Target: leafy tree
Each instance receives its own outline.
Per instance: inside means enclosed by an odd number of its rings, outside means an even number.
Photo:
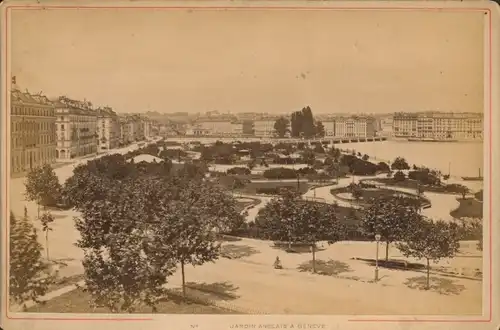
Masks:
[[[412,225],[418,221],[420,216],[419,214],[420,202],[415,199],[400,195],[389,196],[383,195],[371,200],[368,207],[364,209],[362,219],[362,227],[364,232],[369,236],[374,238],[376,234],[381,235],[381,240],[386,243],[386,262],[388,259],[388,254],[389,244],[403,238],[412,227]]]
[[[396,182],[400,182],[405,181],[406,177],[404,173],[401,171],[397,171],[394,175],[393,180]]]
[[[39,213],[39,205],[48,206],[56,205],[60,198],[61,187],[58,178],[50,164],[46,164],[41,167],[36,168],[29,172],[25,184],[25,194],[29,201],[36,201]]]
[[[391,169],[394,170],[406,170],[410,169],[410,167],[407,162],[403,157],[398,157],[392,162],[391,167]]]
[[[44,296],[47,292],[49,284],[53,281],[54,277],[50,272],[49,265],[42,260],[42,247],[38,240],[37,233],[28,217],[26,207],[23,218],[17,219],[11,211],[9,224],[10,228],[9,249],[10,256],[9,275],[9,294],[11,302],[20,305],[26,310],[26,303],[31,300],[38,303],[40,297]]]
[[[83,261],[86,289],[92,297],[92,305],[106,306],[113,312],[132,312],[140,305],[145,304],[155,311],[157,302],[166,294],[164,286],[167,281],[167,277],[173,274],[177,260],[172,243],[178,236],[173,225],[168,220],[172,212],[169,202],[176,193],[173,186],[155,178],[140,177],[133,180],[116,181],[108,182],[100,199],[77,205],[82,217],[75,219],[75,225],[81,237],[77,245],[85,251]],[[95,184],[103,183],[96,180]]]
[[[356,201],[359,201],[362,197],[363,194],[361,186],[355,183],[351,183],[348,187],[353,197]]]
[[[327,156],[324,161],[324,165],[326,166],[330,166],[334,163],[333,159],[329,156]]]
[[[425,259],[427,268],[427,277],[426,288],[429,289],[430,285],[429,281],[430,273],[430,261],[438,262],[441,258],[449,258],[454,257],[459,250],[459,241],[460,235],[459,228],[457,224],[439,220],[437,221],[422,218],[412,229],[405,234],[404,240],[396,245],[403,255],[407,257],[414,257],[418,259]]]
[[[462,195],[462,199],[466,200],[466,195],[470,193],[471,192],[469,188],[467,186],[460,184],[448,184],[450,185],[446,185],[446,190],[450,192],[458,193]]]
[[[316,121],[315,127],[316,137],[317,137],[321,138],[325,136],[325,129],[323,123],[320,121]]]
[[[265,207],[260,210],[256,219],[256,227],[263,233],[264,237],[277,241],[288,241],[290,250],[292,243],[306,243],[311,247],[313,266],[313,272],[316,272],[316,254],[317,242],[325,240],[331,244],[343,238],[345,234],[345,229],[341,224],[337,217],[338,211],[338,206],[334,205],[309,202],[302,199],[299,194],[291,191],[287,191],[281,196],[270,201]]]
[[[289,130],[288,127],[290,122],[287,118],[283,117],[279,117],[276,121],[274,125],[274,129],[278,136],[278,137],[283,138]]]
[[[291,120],[291,133],[292,137],[298,137],[311,138],[316,135],[316,129],[312,112],[311,108],[308,106],[299,111],[292,113]]]
[[[314,164],[315,158],[315,154],[312,150],[308,149],[304,151],[303,150],[301,157],[302,155],[302,160],[305,164],[312,165]]]
[[[40,218],[40,221],[42,225],[42,230],[45,234],[46,250],[46,256],[47,260],[50,260],[49,251],[49,231],[52,231],[50,224],[55,221],[53,215],[49,212],[44,212]]]
[[[183,187],[178,197],[172,204],[172,210],[169,217],[169,222],[173,225],[178,236],[174,243],[174,249],[176,253],[176,257],[179,261],[181,265],[183,292],[185,295],[185,264],[191,264],[194,266],[218,259],[220,249],[220,245],[217,241],[216,232],[229,232],[238,229],[244,222],[243,218],[239,213],[235,201],[224,193],[212,186],[207,185],[199,181],[192,181]]]
[[[334,161],[334,162],[338,163],[340,159],[342,154],[341,153],[340,149],[332,147],[329,152],[329,155],[333,157]]]
[[[325,149],[323,147],[319,142],[318,144],[316,144],[313,150],[315,153],[319,153],[321,154],[325,153]]]

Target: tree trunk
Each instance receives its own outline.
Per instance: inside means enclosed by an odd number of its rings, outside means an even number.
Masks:
[[[315,253],[315,249],[316,247],[314,243],[311,247],[312,251],[312,261],[313,273],[316,273],[316,266]]]
[[[38,201],[37,206],[37,217],[40,218],[40,205]]]
[[[46,249],[46,256],[47,260],[50,260],[49,255],[49,251],[48,236],[48,227],[45,233]]]
[[[430,286],[430,271],[429,260],[428,258],[426,259],[427,263],[427,272],[426,285],[426,289],[429,290]]]
[[[181,260],[181,267],[182,283],[182,292],[184,297],[186,296],[185,283],[185,277],[184,262],[185,261]]]
[[[388,257],[389,253],[388,255],[389,249],[389,243],[387,240],[386,245],[386,254],[385,259],[387,263],[388,261]]]

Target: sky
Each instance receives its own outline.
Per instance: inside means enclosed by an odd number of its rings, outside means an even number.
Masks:
[[[87,99],[97,106],[110,106],[117,112],[201,112],[212,111],[285,113],[295,111],[309,105],[315,113],[388,113],[398,111],[425,111],[429,110],[483,112],[484,32],[484,14],[471,12],[309,11],[277,10],[209,10],[47,9],[43,10],[13,10],[11,18],[11,70],[20,88],[43,93],[51,97],[63,95],[76,99]]]

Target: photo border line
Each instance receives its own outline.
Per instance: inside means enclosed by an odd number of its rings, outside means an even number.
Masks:
[[[489,145],[488,152],[489,172],[489,208],[488,212],[489,220],[488,246],[489,254],[489,285],[488,289],[489,295],[489,310],[487,319],[464,319],[460,320],[442,319],[398,319],[370,319],[366,318],[348,319],[347,322],[379,322],[450,323],[488,323],[492,321],[493,289],[493,282],[492,278],[493,272],[492,220],[493,216],[492,203],[492,133],[493,95],[492,85],[493,81],[492,38],[492,12],[490,8],[484,7],[399,7],[395,6],[381,7],[368,7],[316,6],[236,6],[160,6],[156,5],[146,6],[123,6],[117,5],[113,6],[107,5],[100,6],[92,5],[48,5],[36,4],[14,5],[6,4],[5,9],[5,36],[5,81],[6,85],[5,92],[7,92],[10,79],[7,74],[9,66],[9,14],[11,10],[77,9],[136,9],[197,10],[296,10],[311,11],[315,10],[350,11],[363,11],[367,10],[384,11],[441,11],[445,12],[482,11],[488,15],[489,23],[488,49],[489,75],[489,96],[488,100],[489,116]],[[10,320],[69,321],[152,321],[154,318],[131,318],[127,317],[111,318],[96,317],[74,318],[48,317],[11,317],[8,312],[9,300],[6,294],[5,317]],[[7,124],[9,118],[8,103],[8,94],[5,103],[5,119]],[[8,229],[6,227],[5,251],[8,251]],[[9,151],[6,146],[4,154],[8,160]],[[8,276],[6,276],[5,284],[8,291]],[[10,201],[10,196],[6,196],[7,207]],[[6,208],[5,219],[8,219],[8,207]],[[6,142],[10,138],[5,129]],[[7,178],[5,185],[7,192],[9,178]],[[278,2],[283,0],[265,0],[272,2]],[[8,228],[8,220],[4,223]],[[8,259],[8,252],[5,257]]]

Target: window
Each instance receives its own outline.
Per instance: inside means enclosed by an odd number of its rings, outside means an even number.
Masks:
[[[65,130],[64,124],[61,124],[61,130]]]

